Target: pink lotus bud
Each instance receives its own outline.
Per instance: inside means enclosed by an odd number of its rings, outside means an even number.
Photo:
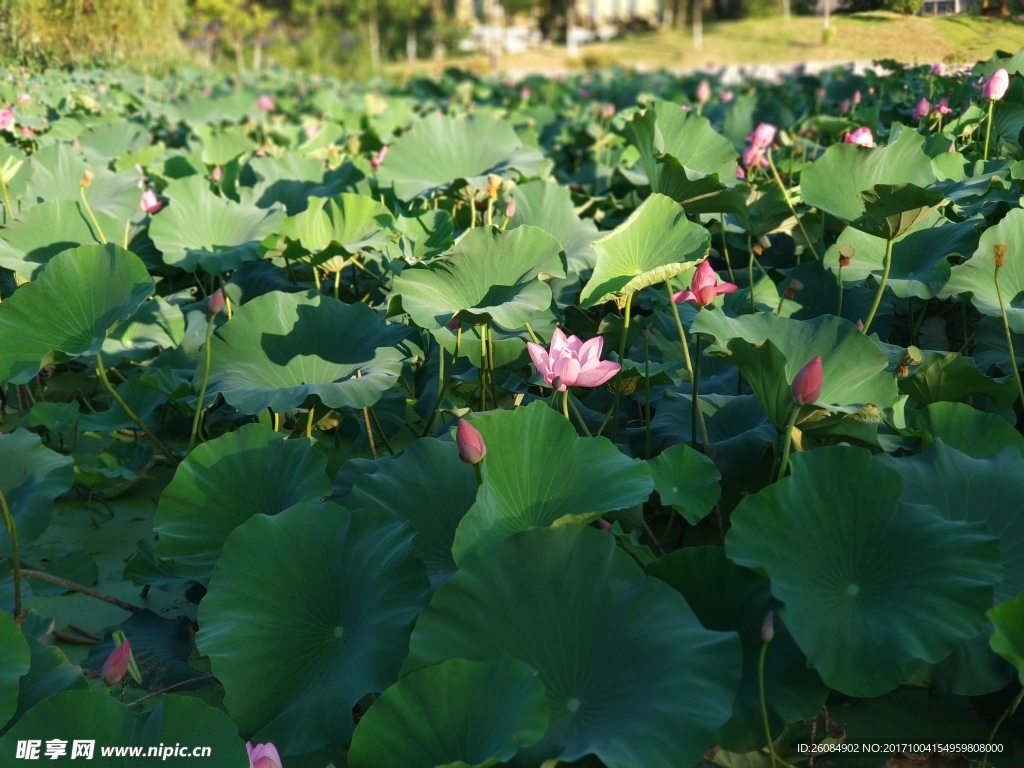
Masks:
[[[858,89],[853,96],[853,103],[855,106],[860,104],[862,98],[861,93]]]
[[[318,133],[316,126],[311,124],[307,124],[304,128],[304,131],[307,141],[311,141]]]
[[[150,214],[156,214],[162,207],[162,202],[152,190],[146,189],[142,194],[139,207],[141,211]]]
[[[912,119],[919,121],[929,114],[931,106],[926,98],[921,98],[920,100],[914,108],[912,112]]]
[[[826,94],[826,90],[823,88],[819,88],[816,93],[817,98],[818,100],[822,100],[825,98]]]
[[[112,686],[120,683],[127,672],[130,664],[131,655],[129,642],[127,640],[114,649],[103,664],[101,672],[102,679],[105,685]]]
[[[211,314],[216,315],[220,314],[224,310],[225,304],[224,294],[222,289],[218,289],[212,294],[211,294],[207,302],[207,307]]]
[[[254,747],[251,742],[247,742],[246,747],[249,756],[250,768],[282,768],[283,763],[276,748],[272,743],[258,744]]]
[[[858,331],[863,332],[865,327],[863,322],[862,319],[858,319],[856,325]]]
[[[849,143],[868,148],[873,148],[875,144],[871,130],[867,126],[862,126],[844,136],[844,143]]]
[[[79,151],[81,148],[80,142],[78,138],[76,137],[72,142],[72,147],[74,151]]]
[[[941,64],[935,62],[930,69],[929,74],[933,76],[940,75],[942,70]]]
[[[28,93],[23,92],[19,94],[18,99],[18,103],[23,105],[27,105],[32,103],[32,99]]]
[[[773,142],[776,136],[777,130],[776,126],[768,123],[760,123],[754,131],[746,137],[753,147],[764,149],[770,146]]]
[[[710,100],[712,94],[710,84],[706,79],[702,79],[696,88],[695,97],[697,102],[702,105],[706,103]]]
[[[507,203],[505,211],[505,216],[510,219],[515,216],[517,208],[516,201],[514,198]]]
[[[222,168],[218,164],[211,173],[211,177],[214,182],[220,182],[222,178],[223,174]]]
[[[791,394],[795,403],[800,406],[811,404],[819,399],[823,381],[822,359],[820,355],[816,355],[801,370],[794,379],[791,386]]]
[[[273,98],[265,94],[261,94],[258,98],[256,104],[258,110],[266,112],[272,111],[276,109],[276,104]]]
[[[614,104],[608,104],[603,108],[602,113],[602,117],[605,119],[609,119],[615,116],[616,110]]]
[[[0,130],[8,130],[14,126],[14,114],[13,109],[7,108],[9,109],[0,110]]]
[[[460,458],[464,462],[475,465],[480,463],[486,456],[486,445],[480,432],[464,419],[460,419],[456,431],[456,442]]]
[[[841,103],[840,108],[843,113],[849,112],[851,105],[850,99],[844,99]]]
[[[384,145],[379,150],[375,156],[370,161],[371,168],[375,171],[377,171],[384,161],[388,151],[388,145]]]
[[[530,99],[531,92],[529,87],[523,86],[519,92],[519,97],[521,101],[525,102]]]
[[[727,90],[722,93],[721,99],[723,103],[728,103],[732,101],[734,97],[734,93],[730,90]]]
[[[1007,92],[1009,85],[1009,76],[1006,68],[1000,68],[990,76],[983,86],[983,96],[991,101],[1001,100]]]
[[[746,175],[745,172],[741,166],[736,167],[735,175],[737,179],[745,179]]]
[[[603,518],[598,518],[597,523],[599,528],[603,531],[608,532],[612,532],[613,525],[607,521]]]
[[[764,619],[761,630],[761,636],[762,642],[766,644],[772,642],[774,635],[774,627],[773,612],[770,610]]]

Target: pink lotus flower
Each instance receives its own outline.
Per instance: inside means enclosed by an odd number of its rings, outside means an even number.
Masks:
[[[938,63],[934,63],[931,68],[929,74],[933,76],[940,75],[942,70],[942,65]]]
[[[28,93],[19,93],[18,99],[18,103],[23,105],[27,105],[32,103],[32,99]]]
[[[14,114],[13,109],[7,108],[9,109],[0,110],[0,130],[10,130],[14,125]]]
[[[927,99],[922,97],[918,103],[917,103],[912,112],[912,119],[918,121],[923,119],[931,111],[931,106]]]
[[[735,173],[737,179],[745,179],[746,175],[742,167],[737,165]]]
[[[743,165],[748,168],[752,168],[756,166],[764,167],[768,167],[769,164],[765,156],[765,149],[754,145],[750,145],[744,151],[741,158]]]
[[[514,217],[516,213],[517,207],[516,200],[513,198],[507,203],[505,211],[505,216],[510,219]]]
[[[538,344],[527,342],[529,354],[538,371],[542,375],[545,385],[563,392],[569,387],[578,386],[591,388],[600,386],[618,373],[621,367],[619,363],[599,359],[603,349],[603,337],[597,336],[585,342],[575,336],[566,337],[560,328],[555,328],[548,351]]]
[[[823,380],[822,359],[820,355],[816,355],[798,372],[791,385],[791,394],[794,402],[799,406],[815,403],[820,396]]]
[[[456,434],[456,442],[460,458],[463,462],[474,465],[480,463],[485,457],[487,452],[486,445],[480,432],[464,419],[459,419]]]
[[[616,113],[616,108],[614,104],[608,104],[603,107],[601,115],[605,119],[611,119]]]
[[[840,107],[842,112],[845,113],[850,111],[851,104],[850,99],[845,99],[841,102]]]
[[[728,103],[732,101],[734,97],[734,93],[730,90],[727,90],[722,93],[721,99],[723,103]]]
[[[690,289],[675,293],[671,299],[675,303],[694,302],[700,309],[710,305],[719,295],[730,294],[737,290],[737,285],[726,282],[722,283],[706,258],[697,268],[692,279]]]
[[[697,102],[702,105],[706,103],[710,100],[712,94],[710,84],[706,79],[702,79],[696,88],[695,97]]]
[[[282,761],[276,748],[272,743],[258,744],[254,747],[251,742],[247,742],[246,747],[249,756],[250,768],[282,768]]]
[[[214,182],[220,182],[222,178],[223,174],[222,168],[218,164],[211,173],[211,177]]]
[[[127,640],[115,648],[104,663],[101,670],[102,679],[105,685],[112,686],[120,683],[126,674],[130,664],[131,655],[129,642]]]
[[[529,87],[523,85],[519,92],[519,97],[521,101],[525,102],[530,99],[531,92]]]
[[[990,76],[983,86],[983,96],[992,101],[1001,100],[1004,96],[1009,86],[1009,76],[1006,68],[1000,68]]]
[[[156,214],[163,206],[162,202],[152,190],[147,189],[143,191],[139,206],[140,210],[148,214]]]
[[[225,304],[224,294],[222,289],[218,289],[212,294],[211,294],[207,302],[207,309],[214,315],[220,314],[224,310]]]
[[[370,161],[371,168],[375,171],[377,171],[384,161],[388,151],[388,145],[383,145],[376,154]]]
[[[34,135],[34,130],[29,126],[24,125],[20,127],[20,131],[25,138],[32,138]]]
[[[258,98],[256,104],[257,109],[261,111],[268,112],[272,111],[276,109],[276,103],[273,98],[265,94],[261,94]]]
[[[871,148],[875,146],[875,144],[871,130],[867,126],[862,126],[848,133],[844,137],[844,143],[855,144],[862,147]]]
[[[853,104],[856,106],[860,104],[862,98],[861,93],[858,89],[853,95]]]
[[[777,129],[774,125],[767,123],[760,123],[754,131],[746,137],[753,147],[754,146],[764,149],[770,146],[776,137]]]

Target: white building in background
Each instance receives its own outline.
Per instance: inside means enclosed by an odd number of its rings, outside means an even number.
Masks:
[[[662,0],[576,0],[575,5],[576,24],[593,27],[623,24],[636,20],[644,21],[654,26],[658,25],[661,19]],[[484,21],[497,15],[504,15],[500,12],[495,13],[495,6],[500,5],[500,0],[455,0],[455,18],[471,23],[475,20]]]

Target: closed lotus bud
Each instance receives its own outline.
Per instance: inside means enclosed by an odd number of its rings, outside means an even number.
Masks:
[[[212,170],[211,177],[214,182],[220,182],[222,178],[223,174],[222,168],[218,165]]]
[[[249,758],[250,768],[282,768],[283,763],[280,757],[279,753],[274,744],[269,742],[264,744],[258,744],[254,746],[251,742],[247,742],[246,746]]]
[[[466,463],[474,465],[479,464],[486,456],[486,445],[480,432],[464,419],[460,419],[456,431],[456,442],[460,458]]]
[[[102,667],[101,674],[104,684],[108,686],[112,686],[120,683],[123,679],[128,670],[130,663],[131,655],[129,642],[127,640],[115,648],[104,663]]]
[[[823,381],[822,357],[816,354],[801,370],[794,379],[791,386],[791,394],[795,403],[800,406],[811,404],[819,400]]]
[[[697,87],[695,95],[697,102],[702,105],[709,101],[711,97],[711,88],[708,80],[704,79],[700,81]]]
[[[143,212],[151,214],[157,213],[162,207],[161,201],[153,191],[148,189],[143,192],[139,207]]]
[[[505,216],[510,219],[515,216],[516,210],[516,201],[513,197],[506,206]]]
[[[1009,76],[1006,68],[1000,68],[990,76],[983,86],[983,94],[985,98],[993,101],[1000,100],[1005,96],[1009,86]]]
[[[857,330],[863,332],[864,328],[864,324],[862,320],[863,319],[858,319],[856,324]]]
[[[220,314],[224,309],[225,305],[225,301],[222,289],[217,289],[209,298],[207,304],[208,310],[214,315]]]
[[[774,635],[774,613],[770,610],[763,620],[761,631],[761,636],[762,642],[766,644],[772,642]]]
[[[1005,266],[1005,256],[1008,246],[1004,244],[994,245],[994,254],[995,266],[998,268]]]
[[[611,532],[613,527],[612,524],[607,521],[603,518],[598,518],[597,523],[600,529],[606,532]]]

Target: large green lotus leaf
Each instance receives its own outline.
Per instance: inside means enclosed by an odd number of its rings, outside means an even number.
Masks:
[[[712,459],[687,445],[680,443],[668,448],[655,458],[647,461],[657,491],[663,504],[670,505],[694,526],[711,511],[721,496],[720,474]]]
[[[893,142],[886,146],[867,149],[854,144],[836,144],[828,148],[823,155],[802,170],[800,189],[805,202],[846,222],[853,222],[865,215],[865,202],[859,195],[877,185],[912,184],[919,187],[927,187],[937,181],[930,158],[924,150],[924,137],[909,129],[904,129]]]
[[[983,523],[946,520],[931,506],[900,502],[902,482],[899,474],[875,459],[869,451],[849,446],[833,446],[792,456],[792,475],[753,495],[746,496],[733,513],[726,541],[726,555],[741,565],[767,572],[773,595],[783,603],[780,615],[796,642],[827,685],[853,697],[877,696],[895,689],[902,682],[905,668],[917,659],[933,664],[947,657],[959,643],[980,633],[1002,574],[998,542]]]
[[[18,429],[13,432],[0,435],[0,486],[14,519],[20,544],[24,545],[37,539],[47,528],[51,519],[54,500],[74,485],[73,460],[44,446],[39,435],[27,430]],[[5,532],[0,545],[0,552],[10,554],[10,542]]]
[[[482,482],[476,494],[476,501],[459,524],[453,547],[455,561],[461,565],[486,543],[530,528],[592,522],[602,513],[627,509],[647,500],[655,486],[646,462],[628,458],[607,438],[581,438],[568,420],[542,401],[528,406],[486,415],[473,420],[487,446],[487,455],[482,463]]]
[[[202,149],[202,161],[209,165],[221,166],[226,165],[239,156],[248,152],[256,147],[256,142],[248,136],[244,128],[240,126],[217,127],[209,125],[198,125],[194,129],[199,138]]]
[[[923,299],[934,298],[950,279],[951,269],[947,259],[951,256],[973,253],[978,244],[977,221],[971,220],[955,223],[938,213],[934,213],[913,230],[899,237],[894,242],[891,268],[887,284],[898,298],[916,297]],[[842,268],[843,283],[847,284],[864,282],[870,274],[879,283],[883,272],[886,246],[884,241],[849,226],[841,233],[835,246],[830,248],[825,257],[827,268],[834,272],[838,270],[839,248],[850,245],[854,251],[849,265]]]
[[[419,209],[407,216],[399,215],[395,220],[394,227],[400,238],[397,243],[393,242],[384,248],[384,253],[391,258],[399,258],[412,262],[435,257],[449,250],[454,243],[454,222],[450,213],[442,209]]]
[[[66,742],[66,755],[71,756],[74,741],[81,740],[94,742],[93,760],[106,768],[119,768],[131,766],[162,766],[182,764],[182,757],[167,763],[168,755],[148,756],[148,748],[166,745],[171,749],[180,744],[189,751],[199,746],[210,749],[209,756],[219,768],[246,768],[248,760],[244,742],[239,738],[235,726],[224,712],[194,697],[171,694],[162,695],[152,712],[140,712],[129,708],[104,692],[72,690],[57,694],[42,701],[25,714],[10,731],[0,738],[0,755],[13,756],[19,741],[38,740],[42,742],[41,757],[47,740],[58,739]],[[140,747],[142,756],[101,756],[101,747]]]
[[[679,590],[704,627],[714,631],[739,633],[743,646],[743,668],[740,688],[731,718],[719,731],[715,740],[724,750],[736,753],[752,752],[767,745],[760,699],[758,668],[762,647],[761,632],[763,621],[770,611],[778,612],[780,605],[771,596],[767,579],[728,560],[722,548],[717,546],[698,546],[679,550],[652,563],[645,571]],[[772,735],[777,737],[788,723],[809,719],[819,712],[828,692],[817,673],[807,668],[807,661],[780,619],[774,618],[775,635],[765,659],[765,696]]]
[[[823,383],[818,403],[839,406],[873,404],[883,408],[893,404],[897,397],[897,386],[886,370],[889,360],[873,341],[860,333],[852,323],[834,316],[823,316],[803,321],[778,317],[770,312],[732,318],[717,310],[700,311],[691,326],[692,332],[712,337],[713,343],[707,347],[707,353],[725,358],[740,369],[774,425],[780,429],[786,424],[792,401],[789,383],[810,359],[820,353],[823,365]]]
[[[408,313],[419,327],[431,330],[443,327],[457,314],[464,321],[475,323],[493,322],[502,329],[518,330],[536,314],[551,307],[552,291],[543,277],[565,277],[565,262],[561,246],[553,236],[536,227],[523,225],[505,233],[491,226],[472,229],[461,238],[450,253],[429,263],[406,268],[394,281],[392,297],[401,297],[401,311]]]
[[[879,184],[857,194],[866,209],[859,218],[851,222],[851,226],[868,234],[889,241],[908,233],[931,216],[945,199],[943,192],[936,190],[929,190],[909,183]]]
[[[535,748],[521,751],[517,765],[536,766],[553,757],[568,763],[593,752],[608,768],[695,764],[711,743],[715,732],[730,716],[740,677],[741,648],[737,635],[706,631],[678,592],[658,580],[643,575],[633,560],[616,546],[615,538],[592,527],[571,525],[553,529],[524,531],[492,544],[464,564],[448,583],[440,587],[417,621],[402,676],[451,658],[490,662],[509,655],[536,668],[548,694],[550,725],[547,735]]]
[[[1011,375],[1014,363],[1019,369],[1024,369],[1024,334],[1012,334],[1014,362],[1011,362],[1005,331],[1001,316],[990,316],[983,316],[977,326],[972,356],[976,363],[982,370],[997,374]]]
[[[203,583],[208,582],[226,537],[240,524],[256,514],[272,515],[301,502],[318,500],[330,494],[332,486],[325,473],[327,458],[304,440],[286,440],[285,436],[258,424],[250,424],[196,447],[178,467],[173,478],[161,495],[153,527],[160,538],[155,552],[158,558],[175,561],[175,571]]]
[[[256,157],[249,160],[247,166],[256,178],[252,186],[252,201],[261,208],[268,208],[276,204],[284,205],[289,215],[293,216],[305,210],[310,196],[331,197],[354,185],[361,175],[351,163],[344,163],[335,170],[327,170],[321,160],[288,153],[279,158],[269,157]]]
[[[337,244],[350,254],[365,248],[381,250],[392,241],[392,234],[395,229],[395,219],[386,206],[369,196],[349,193],[344,193],[334,198],[310,197],[306,210],[285,220],[281,233],[294,240],[298,240],[305,249],[314,252],[321,251],[331,244]]]
[[[524,224],[539,227],[556,238],[565,252],[570,273],[583,274],[593,269],[595,256],[591,244],[600,235],[592,219],[581,219],[576,213],[570,190],[552,181],[534,180],[518,186],[512,192],[512,197],[516,202],[516,212],[508,226],[514,228]]]
[[[96,165],[105,165],[129,152],[135,152],[150,143],[150,133],[140,121],[123,118],[89,126],[78,136],[82,152]]]
[[[538,173],[545,159],[539,150],[524,146],[508,121],[482,114],[466,118],[450,117],[434,112],[414,125],[391,145],[386,159],[377,173],[382,186],[393,186],[399,199],[408,200],[430,194],[456,180],[463,179],[475,187],[484,189],[488,174],[505,175],[514,169],[528,178]]]
[[[79,666],[73,665],[61,649],[50,645],[44,645],[34,636],[26,632],[23,625],[22,631],[30,653],[30,665],[28,671],[21,676],[18,687],[17,709],[6,726],[0,726],[0,733],[15,723],[38,703],[63,691],[88,689],[88,684]]]
[[[913,412],[907,419],[907,426],[912,433],[922,437],[926,446],[934,440],[941,440],[948,445],[974,458],[989,458],[1007,447],[1014,447],[1024,455],[1024,437],[1004,419],[996,414],[980,411],[965,403],[939,401]]]
[[[0,304],[0,337],[4,340],[0,348],[0,380],[20,384],[30,380],[60,352],[69,357],[92,355],[99,351],[111,327],[133,315],[154,289],[154,283],[142,261],[136,256],[114,245],[77,247],[54,257],[38,279],[23,286]]]
[[[275,291],[258,297],[238,308],[230,321],[216,331],[211,346],[210,392],[220,392],[228,403],[243,413],[254,414],[268,407],[279,413],[298,407],[313,395],[330,408],[361,408],[373,405],[398,380],[403,362],[413,354],[402,342],[409,329],[385,324],[364,304],[347,305],[318,294],[289,294]],[[194,381],[201,382],[205,364],[202,360]]]
[[[548,728],[547,695],[536,671],[520,661],[506,657],[496,661],[475,662],[462,659],[451,659],[408,675],[387,689],[361,719],[355,731],[347,757],[350,768],[486,768],[511,759],[521,747],[529,747],[542,739]]]
[[[19,679],[29,671],[31,658],[28,644],[19,625],[14,622],[6,612],[0,611],[0,729],[4,728],[16,711],[19,693]]]
[[[55,256],[77,246],[98,244],[102,242],[91,220],[80,202],[69,200],[51,200],[32,207],[22,212],[18,218],[0,232],[0,266],[12,270],[27,280],[33,279]],[[98,212],[96,218],[107,240],[111,242],[120,242],[125,230],[114,220]]]
[[[394,682],[407,652],[412,621],[428,601],[428,582],[425,567],[415,555],[412,528],[377,510],[351,512],[332,503],[298,505],[274,517],[256,515],[237,528],[228,538],[199,611],[198,650],[210,657],[213,673],[224,685],[226,706],[241,733],[259,742],[273,742],[284,755],[304,754],[320,748],[344,746],[352,736],[352,709],[365,695],[382,692]]]
[[[627,136],[640,153],[640,160],[653,192],[662,192],[685,205],[696,198],[720,191],[722,185],[735,184],[737,153],[731,142],[715,130],[707,119],[679,108],[677,104],[665,101],[653,101],[645,111],[636,113],[625,125]],[[669,158],[675,162],[664,163]]]
[[[125,359],[135,362],[141,362],[151,356],[156,349],[172,349],[181,345],[184,339],[185,329],[185,321],[182,311],[178,306],[170,304],[162,297],[156,296],[152,300],[144,302],[134,315],[112,329],[103,344],[101,351],[105,365],[114,365]]]
[[[995,627],[995,631],[990,641],[991,648],[1017,669],[1020,681],[1024,685],[1024,591],[1013,599],[1005,601],[991,609],[988,614]]]
[[[1017,385],[1009,376],[1001,382],[988,377],[959,353],[952,352],[946,355],[936,353],[928,354],[911,377],[899,380],[899,392],[910,396],[918,405],[925,406],[938,401],[961,401],[974,395],[983,395],[989,397],[1000,407],[1010,406],[1018,397]]]
[[[257,260],[259,244],[266,236],[280,231],[283,214],[279,208],[263,209],[215,196],[204,177],[193,175],[172,182],[163,190],[170,203],[153,217],[149,230],[153,242],[163,255],[165,264],[193,272],[199,267],[213,275],[239,268],[244,262]]]
[[[581,306],[585,309],[612,299],[627,296],[649,286],[666,281],[700,261],[708,254],[710,246],[710,235],[704,227],[688,220],[682,207],[666,196],[655,193],[642,203],[625,222],[593,244],[596,260],[593,275],[584,287],[580,297]]]
[[[983,233],[973,256],[965,262],[953,268],[949,281],[940,293],[939,298],[962,296],[969,298],[975,307],[984,314],[1000,316],[1001,312],[994,280],[995,266],[994,245],[1006,245],[1005,266],[1000,269],[1000,289],[1009,323],[1014,333],[1024,333],[1024,209],[1016,208],[1009,211],[1000,222]]]
[[[460,460],[454,443],[425,438],[416,441],[401,455],[375,472],[362,475],[355,483],[345,502],[348,508],[354,510],[366,508],[383,509],[395,517],[411,524],[416,531],[416,552],[425,563],[434,588],[445,581],[456,571],[452,548],[457,526],[476,499],[477,483],[474,468]]]

